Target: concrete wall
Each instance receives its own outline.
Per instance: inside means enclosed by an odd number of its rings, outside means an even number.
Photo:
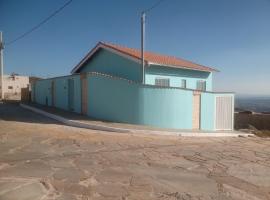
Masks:
[[[214,126],[215,108],[215,94],[209,93],[201,93],[201,129],[204,130],[214,130],[215,126]]]
[[[21,90],[21,88],[25,88],[29,86],[29,77],[27,76],[23,76],[13,75],[15,76],[9,75],[4,75],[3,80],[4,84],[3,89],[5,98],[11,98],[14,96],[16,96],[20,98]],[[0,92],[2,88],[0,84]]]
[[[132,84],[125,80],[113,79],[103,76],[90,75],[88,78],[88,103],[89,101],[88,110],[88,115],[94,118],[112,121],[139,124],[150,125],[165,128],[192,129],[192,91],[182,90],[178,89],[162,88],[137,84]]]
[[[88,61],[88,63],[83,66],[79,72],[97,72],[111,75],[120,77],[139,82],[141,82],[141,68],[139,64],[134,61],[131,60],[118,55],[109,51],[110,50],[101,49],[96,53],[92,59]]]
[[[51,79],[45,79],[43,80],[38,81],[35,83],[35,87],[33,89],[35,90],[34,95],[35,93],[35,101],[40,104],[45,105],[51,106],[52,105],[51,102],[52,97],[51,96]]]
[[[69,110],[68,103],[68,79],[73,79],[74,81],[74,112],[81,113],[81,89],[80,76],[78,75],[74,75],[70,76],[60,77],[49,79],[44,79],[37,81],[33,87],[32,87],[34,97],[36,104],[37,103],[44,105],[46,105],[46,98],[47,100],[47,104],[48,106],[52,106],[52,93],[51,91],[52,81],[54,81],[55,87],[55,107],[66,110]]]
[[[216,101],[216,97],[219,96],[226,97],[224,96],[229,96],[233,98],[233,108],[232,108],[234,111],[234,94],[230,93],[202,93],[201,96],[201,129],[204,130],[215,130],[215,123]]]
[[[171,88],[159,87],[151,85],[144,85],[131,81],[117,77],[95,73],[86,73],[87,83],[87,94],[87,115],[93,118],[117,122],[123,122],[135,124],[140,124],[154,126],[164,128],[187,129],[192,129],[193,97],[194,91],[177,88]],[[55,84],[55,107],[60,108],[65,110],[69,110],[68,79],[74,79],[74,111],[81,114],[81,84],[80,75],[73,75],[71,76],[61,77],[50,79],[41,80],[37,81],[33,89],[34,98],[37,103],[52,106],[51,84],[53,80]],[[218,94],[207,92],[201,92],[201,99],[200,126],[202,130],[215,130],[215,97],[218,95],[234,95],[232,94]]]
[[[178,69],[166,67],[156,66],[151,66],[146,68],[145,79],[146,84],[149,84],[154,85],[155,83],[155,78],[169,78],[170,80],[170,86],[175,87],[182,87],[181,83],[183,79],[186,80],[186,87],[189,89],[196,89],[197,82],[198,80],[202,80],[206,81],[206,91],[212,91],[212,73],[210,72],[206,72],[198,71],[183,69]]]

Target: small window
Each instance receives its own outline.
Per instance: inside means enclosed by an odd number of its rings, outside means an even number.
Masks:
[[[13,89],[13,86],[8,86],[8,89]]]
[[[181,81],[181,86],[182,88],[186,88],[186,81],[187,80],[183,79]]]
[[[155,81],[155,85],[160,86],[169,87],[170,85],[170,79],[168,78],[156,78]]]
[[[197,80],[197,90],[204,91],[206,91],[206,81],[199,80],[198,82]]]

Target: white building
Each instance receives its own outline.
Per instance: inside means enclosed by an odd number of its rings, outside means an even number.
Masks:
[[[14,74],[10,75],[4,75],[3,78],[3,86],[4,98],[7,99],[17,99],[19,100],[21,96],[21,88],[25,88],[29,86],[29,77],[27,76],[22,76]],[[1,93],[2,86],[0,86],[0,91]]]

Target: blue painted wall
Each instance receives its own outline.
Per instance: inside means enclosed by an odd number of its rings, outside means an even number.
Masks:
[[[47,80],[37,81],[35,86],[35,90],[34,95],[35,93],[35,99],[37,103],[44,105],[46,105],[46,98],[47,100],[48,106],[50,106],[52,105],[51,90],[51,80],[49,79],[45,79]]]
[[[108,77],[91,75],[88,78],[88,115],[94,118],[111,121],[122,122],[155,126],[165,128],[169,128],[192,129],[192,91],[182,90],[178,89],[160,88],[138,84],[132,84],[125,80],[113,79]]]
[[[121,77],[138,82],[141,82],[142,75],[140,65],[134,61],[131,60],[123,57],[104,49],[100,49],[93,57],[93,58],[86,63],[85,66],[83,66],[79,72],[96,72],[113,75],[116,76]]]
[[[214,130],[215,126],[214,126],[215,108],[215,94],[209,93],[201,93],[201,129],[204,130]]]
[[[100,49],[81,69],[79,72],[97,72],[114,76],[120,77],[138,82],[141,82],[142,77],[141,68],[140,64],[134,61],[124,57],[118,55],[114,53],[104,49]],[[187,84],[187,88],[192,89],[196,89],[197,81],[202,80],[206,81],[206,91],[212,91],[212,72],[194,71],[196,70],[178,69],[163,66],[151,65],[145,68],[145,83],[153,85],[155,84],[155,78],[159,77],[168,78],[170,79],[170,86],[175,87],[181,87],[182,79],[185,79]]]
[[[233,104],[234,102],[234,94],[230,93],[220,93],[222,94],[216,93],[201,93],[201,129],[204,130],[215,130],[215,112],[216,112],[215,108],[216,104],[215,100],[217,96],[229,96],[233,98]]]
[[[63,109],[68,110],[68,78],[64,77],[54,78],[55,84],[55,107]]]
[[[34,93],[36,102],[37,103],[44,105],[46,105],[46,97],[48,100],[48,106],[52,106],[51,84],[53,80],[54,81],[55,87],[55,107],[66,110],[68,110],[68,79],[74,79],[74,103],[74,112],[81,113],[81,88],[80,75],[71,75],[73,76],[58,77],[51,79],[46,79],[40,80],[36,82],[34,87],[35,91]]]
[[[170,80],[170,86],[175,87],[181,87],[182,82],[182,78],[186,80],[186,85],[188,89],[196,89],[197,82],[198,80],[202,80],[206,81],[206,91],[212,91],[212,73],[210,72],[206,72],[198,71],[183,69],[178,69],[151,65],[151,66],[146,68],[145,76],[145,80],[146,84],[149,84],[154,85],[155,83],[155,78],[169,78]]]
[[[132,82],[115,77],[111,77],[93,73],[87,74],[88,88],[88,115],[93,118],[117,122],[122,122],[154,126],[164,128],[187,129],[192,129],[193,91],[173,88],[166,88],[149,85],[144,85]],[[74,111],[81,114],[81,86],[80,75],[73,75],[71,76],[61,77],[50,79],[40,80],[36,82],[34,89],[35,99],[37,103],[45,105],[47,99],[49,107],[52,105],[51,96],[51,82],[55,81],[55,106],[68,111],[68,79],[74,79]],[[215,130],[215,97],[221,94],[201,92],[201,130]],[[222,96],[227,95],[233,96],[233,94],[222,94]]]

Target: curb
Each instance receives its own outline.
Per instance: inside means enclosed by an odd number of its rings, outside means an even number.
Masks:
[[[173,136],[194,137],[251,137],[255,136],[254,134],[244,133],[236,133],[212,132],[207,133],[207,132],[202,133],[182,132],[159,131],[147,130],[140,130],[128,129],[118,128],[107,126],[97,125],[93,125],[85,123],[67,119],[63,117],[53,114],[47,112],[37,108],[21,103],[20,102],[20,106],[25,109],[29,110],[60,122],[69,126],[80,128],[83,128],[95,130],[112,132],[125,133],[135,134],[154,135]]]
[[[74,127],[90,129],[104,131],[115,132],[126,133],[130,133],[131,131],[127,129],[123,129],[111,127],[105,126],[96,125],[92,125],[67,119],[63,117],[53,114],[47,112],[37,108],[20,103],[20,105],[21,107],[39,114],[43,115],[47,117],[63,123],[69,126],[73,126]]]

